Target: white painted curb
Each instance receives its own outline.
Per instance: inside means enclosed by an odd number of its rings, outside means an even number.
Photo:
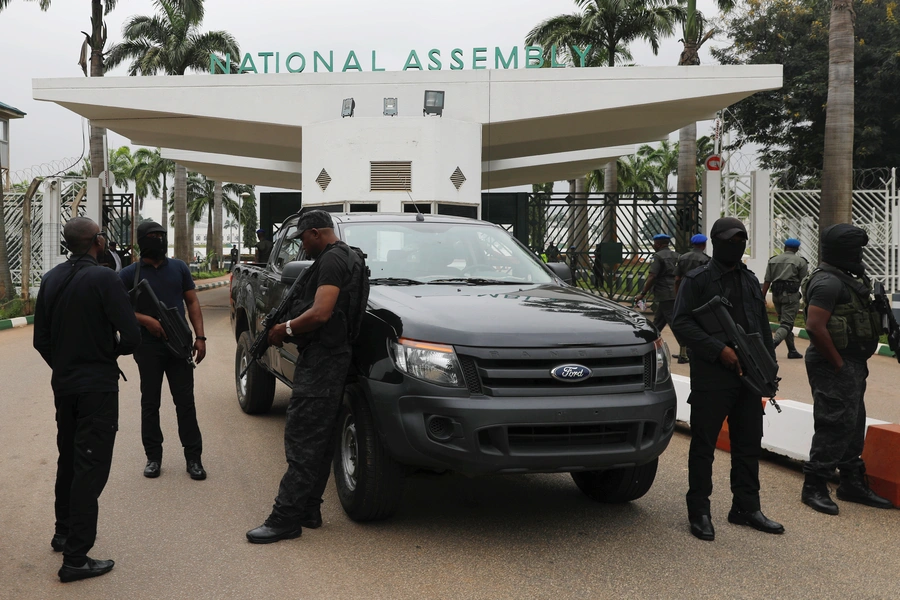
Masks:
[[[805,461],[809,459],[809,451],[814,431],[813,406],[796,401],[777,399],[778,403],[783,412],[779,413],[768,404],[764,415],[762,447],[776,454],[799,460]],[[690,393],[690,378],[685,376],[672,375],[677,397],[677,420],[686,424],[690,424],[690,406],[687,401]],[[867,428],[872,425],[883,425],[889,422],[867,418]]]

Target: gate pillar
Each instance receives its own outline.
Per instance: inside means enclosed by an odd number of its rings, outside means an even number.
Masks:
[[[746,266],[760,278],[764,276],[772,246],[771,242],[772,214],[770,198],[770,172],[765,170],[751,172],[751,201],[749,243],[751,252]]]
[[[66,260],[66,255],[63,251],[62,242],[62,224],[61,219],[62,197],[61,191],[62,181],[54,178],[47,178],[42,183],[42,200],[43,204],[42,217],[42,273],[47,273],[54,267]]]
[[[721,217],[723,212],[722,197],[721,171],[706,170],[704,173],[702,192],[702,226],[700,229],[708,238],[713,224],[717,219]]]

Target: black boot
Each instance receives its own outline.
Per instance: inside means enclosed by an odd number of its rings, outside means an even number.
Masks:
[[[839,513],[839,507],[831,498],[826,479],[812,474],[807,474],[802,488],[801,497],[802,502],[817,511],[825,514],[836,515]]]
[[[840,475],[841,483],[837,491],[837,497],[842,500],[866,505],[872,507],[890,509],[894,507],[891,501],[878,495],[870,490],[864,467],[860,469],[848,472],[841,471]]]

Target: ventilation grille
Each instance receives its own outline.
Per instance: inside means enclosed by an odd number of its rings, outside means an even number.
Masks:
[[[370,191],[412,191],[411,184],[411,161],[386,161],[374,162],[370,162]]]
[[[332,180],[331,176],[327,172],[324,168],[323,168],[315,180],[322,190],[324,192]]]
[[[459,167],[457,167],[451,176],[450,179],[453,184],[458,191],[462,185],[466,180],[466,178]]]

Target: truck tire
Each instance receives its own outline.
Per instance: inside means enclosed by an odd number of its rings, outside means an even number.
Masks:
[[[395,513],[402,495],[404,474],[401,466],[392,459],[377,433],[372,415],[363,391],[358,385],[348,385],[345,390],[337,427],[337,442],[333,463],[336,488],[343,509],[352,520],[359,522],[374,521],[388,518]]]
[[[249,331],[244,331],[239,338],[237,346],[235,362],[235,378],[238,401],[242,410],[248,414],[261,414],[269,411],[273,403],[276,383],[275,376],[270,373],[256,361],[250,366],[245,377],[241,379],[239,375],[250,359],[249,350],[253,340]]]
[[[571,472],[573,480],[582,492],[595,501],[605,503],[623,503],[638,499],[647,493],[653,484],[657,470],[659,458],[640,466],[620,468],[596,471]]]

